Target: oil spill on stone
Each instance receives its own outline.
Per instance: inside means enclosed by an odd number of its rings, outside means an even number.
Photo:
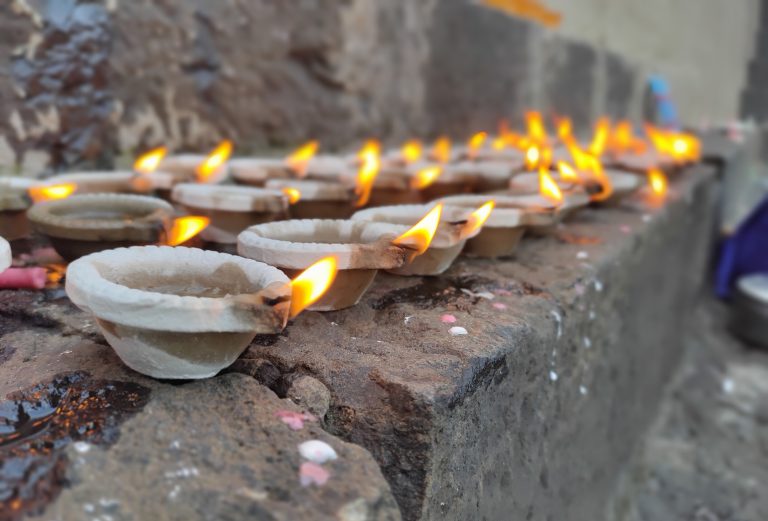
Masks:
[[[118,439],[120,423],[143,407],[148,401],[150,390],[135,383],[94,379],[86,372],[76,372],[56,376],[51,380],[8,395],[7,400],[0,403],[0,521],[14,521],[28,515],[42,512],[45,506],[56,498],[65,482],[67,459],[65,449],[71,443],[80,441],[103,446],[111,445]]]
[[[473,292],[490,291],[501,288],[490,279],[472,275],[455,277],[423,277],[421,284],[401,289],[391,291],[371,303],[372,308],[378,310],[386,309],[398,303],[410,303],[421,309],[426,309],[444,305],[458,300],[467,296],[461,289],[467,289]]]

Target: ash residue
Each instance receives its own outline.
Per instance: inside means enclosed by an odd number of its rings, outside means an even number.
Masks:
[[[20,519],[26,515],[42,512],[45,506],[56,497],[65,483],[66,447],[74,442],[85,442],[98,445],[111,445],[118,439],[120,423],[143,407],[148,401],[150,389],[134,383],[94,379],[84,372],[56,375],[52,380],[9,395],[0,405],[0,521]]]

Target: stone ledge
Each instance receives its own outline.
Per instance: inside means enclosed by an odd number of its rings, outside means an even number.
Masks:
[[[251,346],[243,359],[264,359],[285,375],[310,374],[324,382],[332,394],[326,429],[371,451],[389,481],[405,519],[599,519],[625,462],[655,413],[663,389],[680,358],[682,329],[690,306],[699,292],[711,245],[716,187],[713,166],[698,166],[672,184],[670,202],[654,211],[634,200],[619,207],[585,211],[550,237],[526,239],[515,259],[500,262],[463,259],[442,277],[421,280],[382,276],[362,304],[343,312],[301,315],[280,337]],[[451,336],[440,316],[453,314],[468,336]]]

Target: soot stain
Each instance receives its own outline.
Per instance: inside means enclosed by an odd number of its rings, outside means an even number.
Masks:
[[[67,464],[66,447],[75,442],[84,442],[107,447],[118,440],[120,423],[141,409],[148,402],[150,389],[134,383],[94,379],[85,371],[57,375],[50,380],[8,395],[7,400],[0,403],[0,521],[15,521],[27,515],[40,514],[45,506],[56,498],[66,482],[65,476]]]

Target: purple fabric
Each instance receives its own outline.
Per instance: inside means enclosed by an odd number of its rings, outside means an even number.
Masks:
[[[755,273],[768,273],[768,198],[765,198],[757,207],[745,222],[741,225],[737,231],[722,244],[716,275],[716,293],[723,298],[729,297],[734,283],[740,276]]]

